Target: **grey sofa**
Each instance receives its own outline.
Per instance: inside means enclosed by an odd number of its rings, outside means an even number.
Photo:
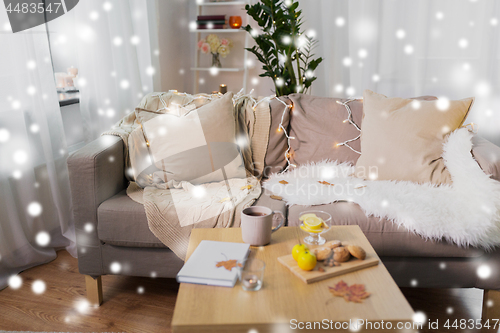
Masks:
[[[99,305],[102,301],[102,289],[99,276],[109,274],[118,274],[134,276],[173,278],[184,263],[150,232],[143,206],[131,200],[126,194],[127,181],[124,176],[124,148],[121,138],[112,136],[103,136],[69,156],[68,162],[74,217],[77,235],[79,271],[86,276],[89,301]],[[427,288],[479,288],[485,290],[483,318],[500,318],[500,250],[489,252],[473,248],[466,249],[441,241],[427,241],[385,220],[366,216],[357,204],[342,202],[317,207],[332,214],[334,224],[340,225],[351,224],[359,225],[400,287],[416,286]],[[475,138],[473,155],[485,172],[500,181],[500,148],[481,138]],[[287,208],[283,202],[270,199],[269,193],[264,193],[256,204],[282,211],[290,226],[297,225],[299,212],[305,207],[295,206]],[[488,265],[492,273],[486,278],[480,278],[476,272],[480,265]],[[279,146],[275,138],[271,137],[268,155],[281,156],[281,152],[276,153],[273,148]],[[281,110],[272,110],[272,127],[281,115]],[[121,263],[120,269],[110,269],[113,262]],[[498,305],[491,307],[487,306],[487,300],[492,300]]]

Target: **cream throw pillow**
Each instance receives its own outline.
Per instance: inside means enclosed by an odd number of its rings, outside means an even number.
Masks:
[[[151,117],[151,112],[140,109],[136,109],[137,118],[141,124],[153,163],[160,171],[153,172],[153,179],[155,183],[160,180],[166,183],[173,181],[189,181],[194,184],[198,184],[223,180],[230,178],[246,178],[246,173],[242,157],[236,144],[235,131],[235,119],[233,113],[233,93],[227,93],[222,97],[199,108],[187,112],[181,116],[169,113],[155,115]]]
[[[438,100],[434,101],[425,101],[400,98],[389,98],[383,95],[375,93],[369,90],[365,90],[363,104],[364,113],[361,130],[361,157],[357,160],[355,175],[360,178],[375,180],[411,181],[416,183],[451,184],[451,177],[444,164],[442,157],[442,146],[447,136],[453,131],[462,126],[473,103],[473,98],[451,101]]]

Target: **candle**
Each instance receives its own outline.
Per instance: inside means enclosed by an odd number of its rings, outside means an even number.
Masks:
[[[244,287],[251,290],[251,289],[255,289],[258,285],[259,284],[259,280],[257,276],[255,275],[248,275],[243,278],[242,283]]]
[[[242,25],[242,20],[241,16],[230,16],[229,20],[229,24],[232,29],[239,29]]]
[[[221,84],[219,87],[219,92],[223,94],[227,93],[227,86],[225,84]]]

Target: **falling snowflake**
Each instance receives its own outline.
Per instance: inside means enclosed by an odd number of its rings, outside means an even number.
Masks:
[[[344,66],[348,67],[352,65],[352,59],[350,57],[347,57],[343,58],[342,62]]]
[[[336,25],[339,27],[340,27],[344,26],[346,22],[344,18],[342,17],[337,17],[335,21]]]
[[[122,38],[118,36],[117,36],[113,38],[113,44],[116,46],[121,46],[123,42]]]
[[[13,159],[15,163],[21,165],[26,163],[28,159],[28,156],[26,152],[22,150],[17,150],[13,155]]]
[[[450,106],[450,102],[448,98],[444,97],[439,97],[439,98],[436,102],[436,106],[439,110],[444,111],[448,110]]]
[[[130,38],[130,40],[131,44],[136,45],[138,45],[140,42],[140,38],[138,36],[134,35]]]
[[[354,87],[347,87],[345,91],[347,96],[351,96],[350,97],[355,95],[356,91]]]
[[[29,204],[27,208],[27,211],[30,216],[35,217],[39,216],[42,212],[42,207],[40,203],[36,202],[33,202]]]
[[[116,274],[120,273],[120,272],[122,268],[121,264],[117,262],[112,262],[110,265],[110,269],[112,273]]]
[[[209,70],[209,73],[213,76],[215,76],[219,74],[219,68],[218,68],[214,66],[215,67],[211,67]]]
[[[406,32],[402,29],[398,29],[396,32],[396,37],[399,39],[404,39],[406,35]]]
[[[45,292],[46,290],[46,285],[44,281],[40,280],[35,280],[32,285],[32,291],[36,294],[41,294]]]
[[[33,133],[38,133],[40,129],[39,125],[37,124],[32,124],[30,127],[30,131]]]
[[[89,15],[90,19],[95,21],[96,20],[99,18],[99,13],[95,11],[92,11]]]
[[[10,288],[15,289],[19,289],[22,285],[23,282],[20,276],[16,275],[12,275],[8,280],[8,284]]]
[[[42,231],[37,234],[35,239],[37,244],[42,247],[47,247],[45,246],[49,245],[51,238],[49,234],[45,231]]]
[[[36,68],[37,66],[36,62],[33,60],[29,60],[27,63],[27,68],[32,70]]]
[[[128,80],[123,79],[123,80],[120,81],[120,87],[125,90],[126,88],[127,90],[130,86],[130,84]]]
[[[411,45],[409,44],[404,47],[404,52],[409,55],[413,53],[414,51],[414,47]]]
[[[94,225],[91,223],[89,222],[84,225],[84,229],[87,233],[91,233],[94,229]]]
[[[412,320],[413,318],[413,322],[421,324],[425,323],[427,319],[427,317],[424,312],[420,311],[414,313]]]
[[[153,76],[156,72],[155,68],[152,66],[148,66],[146,69],[146,74],[150,76]]]
[[[31,95],[35,95],[36,91],[36,88],[33,86],[28,86],[27,91],[28,94]]]
[[[460,39],[458,42],[458,46],[461,48],[467,48],[468,46],[468,40],[464,38]]]
[[[113,5],[108,1],[107,1],[103,3],[103,9],[106,11],[110,11],[113,7]]]
[[[478,267],[476,272],[478,277],[482,279],[488,279],[491,275],[492,272],[491,267],[485,264],[482,265]]]

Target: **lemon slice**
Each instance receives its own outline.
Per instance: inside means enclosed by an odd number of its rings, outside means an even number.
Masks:
[[[315,230],[320,229],[323,227],[323,223],[324,223],[322,219],[316,216],[312,216],[308,217],[303,221],[304,225],[311,229]]]
[[[299,217],[300,222],[301,221],[303,221],[307,218],[312,217],[317,217],[316,214],[312,213],[307,213],[309,214],[304,214]]]
[[[323,230],[319,229],[311,229],[304,225],[301,225],[300,228],[304,231],[310,233],[319,233]]]

